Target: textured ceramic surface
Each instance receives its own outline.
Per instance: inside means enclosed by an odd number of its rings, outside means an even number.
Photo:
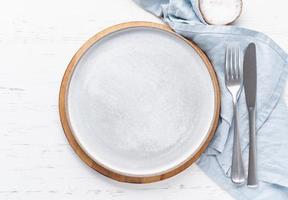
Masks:
[[[173,34],[158,29],[145,27],[135,27],[112,33],[91,46],[78,62],[71,78],[67,96],[67,110],[70,126],[77,141],[84,151],[96,162],[112,171],[125,175],[144,176],[159,174],[177,167],[192,156],[206,139],[214,117],[214,91],[211,77],[204,63],[198,54],[187,42]]]

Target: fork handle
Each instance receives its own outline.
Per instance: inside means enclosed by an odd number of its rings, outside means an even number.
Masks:
[[[236,99],[234,102],[233,100],[234,119],[233,118],[234,124],[234,134],[233,145],[232,160],[231,175],[231,179],[233,183],[240,184],[244,183],[245,179],[245,173],[243,161],[242,156],[240,141],[239,134],[238,116],[237,101]]]
[[[257,166],[256,157],[257,152],[256,135],[256,121],[255,123],[256,115],[255,117],[256,113],[255,108],[248,108],[249,114],[249,158],[248,171],[248,175],[247,186],[250,187],[257,187],[258,185],[257,175],[256,171]]]

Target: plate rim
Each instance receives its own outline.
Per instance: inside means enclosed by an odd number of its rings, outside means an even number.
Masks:
[[[204,152],[214,135],[217,127],[219,118],[221,101],[220,96],[220,90],[217,77],[212,64],[204,52],[193,42],[176,33],[167,25],[152,22],[140,21],[131,21],[111,26],[99,32],[84,43],[72,58],[66,69],[61,82],[59,94],[59,99],[58,106],[61,124],[65,135],[71,147],[84,163],[85,163],[90,167],[105,176],[121,182],[136,183],[150,183],[166,179],[175,175],[181,172],[187,168],[198,159],[203,152]],[[129,28],[136,28],[139,27],[155,28],[170,33],[183,40],[193,48],[203,61],[209,73],[212,82],[214,93],[214,108],[213,119],[208,132],[206,139],[204,139],[196,152],[190,156],[184,161],[175,167],[161,173],[145,176],[136,176],[127,174],[119,173],[102,165],[93,160],[83,149],[77,141],[69,123],[69,118],[67,110],[67,96],[71,78],[75,68],[78,62],[87,50],[98,41],[112,33]]]

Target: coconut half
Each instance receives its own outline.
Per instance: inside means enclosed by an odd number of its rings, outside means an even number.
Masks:
[[[233,22],[240,16],[242,9],[242,0],[198,0],[199,4],[199,9],[202,15],[204,20],[209,24],[218,25],[224,25],[229,24]]]

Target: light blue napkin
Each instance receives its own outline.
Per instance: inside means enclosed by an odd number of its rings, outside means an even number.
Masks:
[[[209,175],[224,188],[228,190],[236,199],[260,199],[272,197],[273,194],[278,199],[288,199],[288,112],[285,104],[282,98],[281,98],[288,72],[288,68],[287,64],[288,58],[286,53],[274,42],[262,33],[234,26],[212,26],[205,23],[198,8],[197,0],[134,0],[141,6],[152,13],[160,17],[178,33],[192,40],[200,46],[209,57],[214,67],[217,74],[221,90],[221,115],[218,128],[212,141],[207,149],[198,162],[199,166]],[[249,189],[245,186],[237,187],[229,180],[231,163],[233,134],[230,129],[233,113],[231,96],[226,89],[224,81],[224,67],[225,48],[227,43],[239,43],[243,55],[247,46],[250,42],[254,42],[257,47],[257,117],[258,153],[258,168],[260,184],[259,189]],[[244,93],[243,91],[238,102],[239,108],[241,145],[247,173],[248,159],[248,144],[249,140],[248,127],[248,119]]]

